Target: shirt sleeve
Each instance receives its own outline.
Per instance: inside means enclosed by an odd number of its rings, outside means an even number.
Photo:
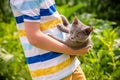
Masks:
[[[11,4],[20,12],[21,12],[24,19],[24,21],[31,22],[40,22],[40,0],[11,0]]]

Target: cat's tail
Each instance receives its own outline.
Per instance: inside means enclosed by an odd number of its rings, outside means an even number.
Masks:
[[[67,18],[63,15],[61,15],[61,18],[64,26],[66,26],[66,27],[70,24]]]

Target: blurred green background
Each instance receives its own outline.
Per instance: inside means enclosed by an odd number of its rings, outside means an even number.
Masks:
[[[93,47],[92,48],[88,53],[82,56],[78,57],[81,62],[81,66],[87,78],[87,80],[120,80],[120,0],[55,0],[57,5],[57,9],[59,13],[64,15],[68,18],[70,22],[72,21],[75,15],[85,24],[94,27],[94,31],[92,34]],[[25,59],[22,47],[19,40],[15,22],[13,15],[10,8],[9,1],[10,0],[0,0],[0,80],[31,80],[31,79]]]

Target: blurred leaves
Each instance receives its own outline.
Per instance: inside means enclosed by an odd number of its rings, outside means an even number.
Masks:
[[[83,7],[79,9],[78,13],[80,13],[80,14],[84,12],[88,13],[97,14],[96,17],[97,18],[107,20],[113,21],[118,23],[115,25],[120,25],[120,14],[119,16],[120,12],[120,7],[119,3],[120,5],[120,0],[113,0],[115,1],[111,0],[56,0],[57,5],[59,5],[59,6],[67,4],[71,6],[71,7],[75,6],[79,4],[81,5],[82,4],[86,5],[84,6]]]
[[[11,12],[9,1],[11,0],[0,0],[0,22],[5,21],[3,22],[8,22],[9,23],[11,19],[12,14],[12,10]]]
[[[58,11],[59,9],[60,14],[64,14],[68,19],[71,15],[74,15],[72,14],[78,11],[76,10],[78,10],[85,6],[85,4],[78,4],[74,6],[71,6],[70,8],[70,6],[66,4],[66,5],[61,6],[57,6]]]
[[[29,73],[28,68],[26,64],[25,57],[23,53],[23,51],[19,40],[18,35],[16,31],[17,31],[15,25],[15,21],[13,20],[12,22],[8,24],[4,23],[5,22],[0,23],[0,80],[30,80],[31,78]]]

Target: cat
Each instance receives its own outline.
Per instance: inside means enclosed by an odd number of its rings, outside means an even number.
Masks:
[[[85,25],[81,22],[80,21],[77,17],[78,16],[75,16],[74,21],[70,24],[66,17],[62,15],[61,16],[61,17],[63,24],[61,24],[57,25],[57,28],[61,31],[65,33],[66,33],[67,36],[65,40],[62,40],[50,34],[47,35],[61,42],[75,50],[81,49],[85,47],[91,47],[92,46],[92,42],[90,36],[90,35],[93,30],[93,28],[91,27],[89,27]]]

